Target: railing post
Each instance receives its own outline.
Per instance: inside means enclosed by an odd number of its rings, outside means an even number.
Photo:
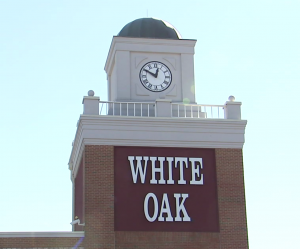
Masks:
[[[172,116],[171,109],[172,100],[170,99],[156,99],[155,110],[156,108],[156,117],[170,117]]]
[[[241,102],[235,102],[235,97],[233,96],[229,96],[228,101],[226,101],[225,106],[225,119],[230,119],[241,120]]]
[[[94,96],[94,92],[95,91],[91,90],[89,91],[88,92],[88,96],[84,96],[82,103],[83,105],[83,114],[86,115],[99,115],[99,103],[100,99],[98,96]]]

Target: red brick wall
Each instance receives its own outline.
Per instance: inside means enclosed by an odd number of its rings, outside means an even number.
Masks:
[[[94,249],[105,248],[105,249],[114,248],[115,243],[114,234],[114,164],[113,160],[114,156],[114,150],[113,146],[105,146],[89,145],[85,147],[85,221],[85,248]]]
[[[77,174],[75,178],[75,207],[73,220],[74,219],[76,215],[80,220],[80,222],[81,224],[85,222],[84,211],[84,171],[83,156],[81,160],[81,161]],[[84,229],[84,227],[77,224],[75,226],[75,231],[83,231]]]
[[[219,213],[220,221],[220,236],[222,249],[231,249],[235,248],[240,249],[244,249],[248,248],[247,224],[246,219],[245,194],[244,187],[244,178],[242,149],[216,149],[216,162],[217,172],[218,194]]]
[[[84,156],[84,171],[85,179],[84,183],[85,193],[85,240],[79,245],[85,247],[85,249],[98,249],[102,248],[109,249],[123,249],[127,248],[136,249],[192,249],[196,248],[207,249],[248,249],[247,227],[246,218],[244,186],[242,149],[215,149],[217,180],[220,232],[212,233],[190,232],[132,232],[114,231],[114,146],[99,146],[89,145],[85,147]],[[80,238],[0,238],[0,248],[32,248],[71,247],[76,245]]]
[[[114,146],[98,146],[90,145],[85,147],[85,189],[86,193],[85,200],[86,224],[85,231],[85,248],[116,248],[120,249],[129,248],[146,249],[150,248],[187,249],[199,248],[204,249],[248,249],[247,229],[245,209],[244,183],[243,172],[242,150],[238,149],[216,149],[216,160],[219,210],[220,228],[220,233],[178,232],[114,232]]]

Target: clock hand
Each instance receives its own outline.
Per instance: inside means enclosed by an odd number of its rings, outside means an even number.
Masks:
[[[156,78],[157,76],[153,73],[145,69],[143,70],[145,71],[152,75],[152,76]]]
[[[158,68],[156,69],[155,78],[157,78],[159,69]]]

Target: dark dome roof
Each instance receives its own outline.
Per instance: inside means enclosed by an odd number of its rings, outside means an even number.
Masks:
[[[133,21],[124,26],[122,30],[119,32],[118,36],[127,37],[135,37],[150,38],[171,39],[181,39],[181,37],[178,31],[170,24],[169,23],[162,20],[151,18],[142,18]]]

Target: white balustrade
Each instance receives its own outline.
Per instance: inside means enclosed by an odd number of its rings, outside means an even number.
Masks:
[[[215,118],[224,119],[224,105],[205,105],[201,104],[201,105],[194,104],[190,104],[172,103],[171,108],[172,117],[183,118]]]
[[[100,98],[94,96],[94,91],[90,90],[83,100],[84,111],[83,112],[84,115],[99,115],[124,116],[147,117],[166,117],[179,118],[202,118],[225,119],[241,120],[241,102],[235,102],[235,96],[229,96],[228,101],[226,101],[225,105],[214,105],[173,103],[171,99],[158,99],[154,102],[124,102],[104,101],[100,101]]]
[[[150,117],[155,117],[155,103],[151,102],[123,102],[103,101],[99,101],[100,105],[100,110],[99,114],[102,115],[123,116],[131,116]]]
[[[125,116],[156,117],[155,108],[155,103],[151,102],[123,102],[103,101],[99,101],[100,105],[99,112],[100,115]],[[205,105],[173,103],[171,105],[171,117],[182,118],[215,118],[224,119],[224,105]]]

